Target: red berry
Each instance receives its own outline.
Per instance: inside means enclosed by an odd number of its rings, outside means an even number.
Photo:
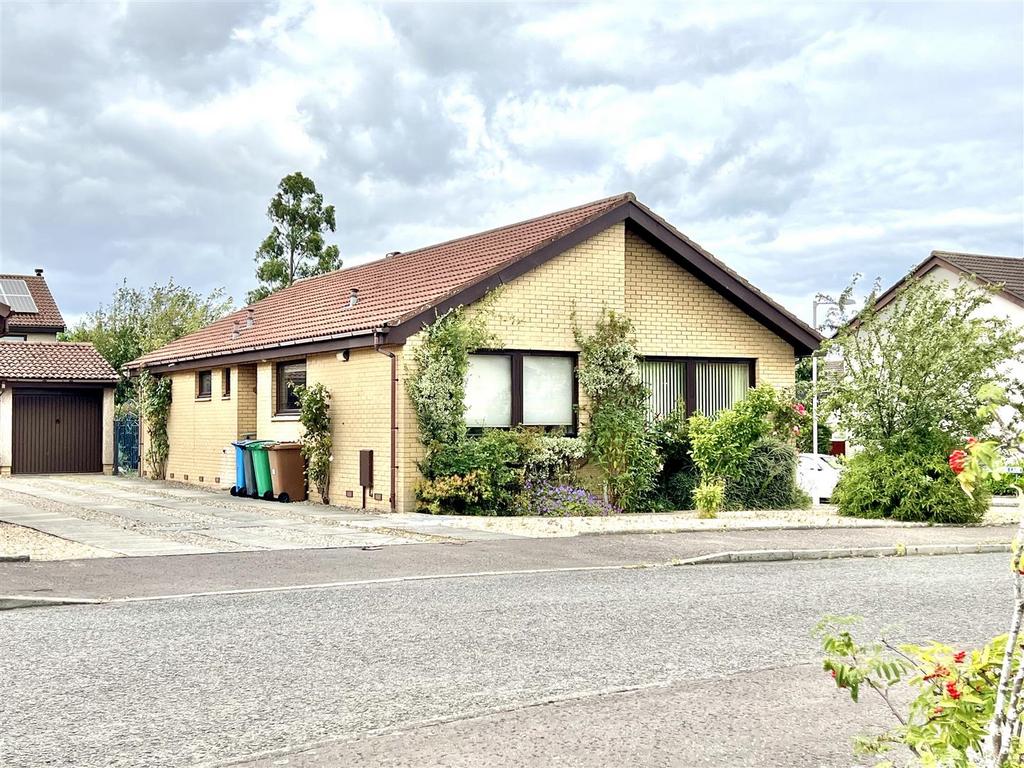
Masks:
[[[954,662],[958,664],[963,663],[966,657],[966,651],[960,651],[953,655]]]
[[[946,691],[950,698],[956,700],[960,698],[961,694],[956,685],[955,681],[949,681],[946,685]]]

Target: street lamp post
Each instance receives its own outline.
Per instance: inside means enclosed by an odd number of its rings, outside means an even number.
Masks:
[[[818,437],[818,412],[817,365],[818,360],[816,350],[812,355],[812,446],[815,457],[819,454]],[[814,329],[818,331],[818,322],[817,318],[818,306],[827,305],[839,306],[837,302],[821,294],[817,294],[814,298],[812,304],[812,322]]]

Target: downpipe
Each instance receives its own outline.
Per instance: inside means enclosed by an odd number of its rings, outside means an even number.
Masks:
[[[381,348],[383,332],[374,330],[374,351],[390,358],[390,447],[390,508],[393,513],[397,510],[397,434],[398,430],[397,415],[397,386],[398,380],[397,357],[392,351]]]

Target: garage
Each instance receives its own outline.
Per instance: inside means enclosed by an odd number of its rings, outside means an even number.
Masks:
[[[12,473],[20,474],[102,472],[103,466],[102,389],[83,389],[79,390],[20,388],[14,390],[13,417],[13,452]]]
[[[113,471],[113,438],[114,390],[118,375],[90,344],[61,342],[10,342],[0,344],[0,474],[100,473]]]

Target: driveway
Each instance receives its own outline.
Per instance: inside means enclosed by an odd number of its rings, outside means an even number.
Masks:
[[[0,478],[0,522],[26,527],[73,543],[75,550],[69,557],[174,555],[271,550],[385,546],[412,543],[508,537],[492,532],[440,528],[423,516],[386,517],[311,503],[285,504],[232,497],[225,492],[131,478],[90,475],[61,475],[57,476],[21,476]]]

